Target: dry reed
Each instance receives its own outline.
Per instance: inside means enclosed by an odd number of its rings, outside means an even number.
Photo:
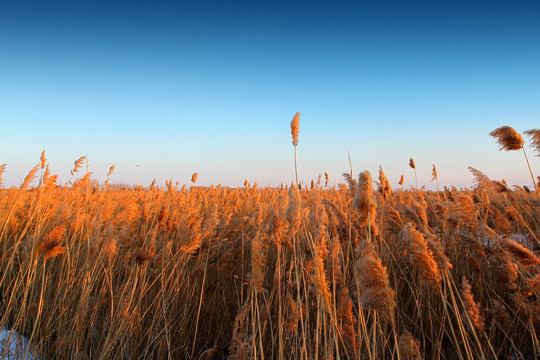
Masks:
[[[503,126],[491,131],[490,135],[496,139],[500,146],[500,150],[511,151],[515,150],[519,150],[523,148],[524,140],[522,136],[513,128],[509,126]]]
[[[538,157],[539,155],[540,157],[540,129],[530,129],[523,132],[531,138],[531,146],[536,152]]]
[[[291,126],[292,144],[296,147],[298,144],[299,128],[300,116],[300,112],[297,112],[294,116],[292,122],[291,120],[290,128]]]
[[[44,156],[20,187],[0,190],[0,327],[13,329],[28,337],[41,358],[261,359],[362,358],[440,358],[456,359],[491,358],[534,358],[540,346],[535,336],[539,319],[540,264],[537,255],[540,212],[533,194],[517,188],[499,186],[478,170],[472,170],[476,185],[471,189],[448,188],[438,193],[415,189],[373,191],[371,176],[366,172],[339,185],[299,190],[301,184],[279,188],[248,186],[238,189],[217,186],[197,187],[180,191],[174,181],[137,188],[115,183],[99,186],[88,170],[70,186],[59,185]],[[74,173],[82,166],[85,157],[76,161]],[[42,182],[33,182],[41,168]],[[378,184],[385,183],[382,168]]]

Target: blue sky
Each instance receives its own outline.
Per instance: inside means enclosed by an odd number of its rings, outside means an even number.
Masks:
[[[246,178],[262,185],[288,183],[294,179],[294,164],[289,125],[294,113],[301,111],[300,138],[298,153],[300,178],[306,182],[327,171],[333,184],[341,180],[341,173],[348,171],[348,150],[355,174],[367,169],[375,176],[381,164],[395,188],[402,173],[408,185],[414,184],[414,175],[407,162],[411,156],[416,161],[420,185],[433,186],[430,182],[432,163],[437,165],[441,185],[470,186],[473,180],[466,167],[473,166],[495,179],[505,178],[510,184],[531,184],[522,152],[500,152],[489,131],[506,124],[521,132],[540,125],[540,1],[437,1],[413,2],[365,1],[352,2],[308,1],[199,1],[169,2],[107,1],[42,1],[3,0],[0,13],[0,123],[3,135],[0,144],[0,164],[6,163],[5,186],[18,185],[45,149],[52,169],[66,183],[75,159],[87,153],[96,178],[103,181],[110,165],[116,164],[115,181],[136,184],[138,164],[144,186],[156,178],[161,185],[168,179],[188,184],[193,172],[199,172],[199,183],[241,186]],[[540,175],[540,159],[527,147],[533,170]]]

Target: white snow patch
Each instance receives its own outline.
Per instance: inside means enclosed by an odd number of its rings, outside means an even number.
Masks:
[[[13,330],[6,330],[2,329],[0,332],[0,359],[5,360],[39,360],[38,356],[31,348],[29,341],[29,339]]]

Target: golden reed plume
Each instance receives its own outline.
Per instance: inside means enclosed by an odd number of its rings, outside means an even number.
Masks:
[[[51,230],[45,237],[43,241],[37,247],[37,252],[44,254],[45,259],[53,258],[64,253],[67,249],[61,245],[62,240],[66,231],[66,227],[63,225],[58,225]]]
[[[109,169],[108,174],[107,172],[107,177],[109,177],[113,173],[115,169],[115,165],[113,164]]]
[[[422,359],[422,355],[421,355],[419,343],[411,334],[408,330],[404,330],[402,334],[400,335],[398,343],[399,350],[401,359],[411,360]]]
[[[531,251],[515,241],[509,238],[503,238],[500,242],[501,246],[510,254],[511,254],[514,259],[524,266],[534,266],[540,264],[540,259]]]
[[[46,164],[45,151],[46,150],[43,150],[41,156],[40,160],[41,164],[41,168],[44,169]]]
[[[371,242],[365,242],[359,253],[359,257],[354,268],[360,294],[359,299],[363,308],[378,311],[381,315],[390,317],[396,307],[395,292],[390,286],[387,269],[382,263],[381,259],[377,254]]]
[[[295,146],[299,145],[298,144],[299,128],[299,124],[300,112],[297,112],[291,122],[291,126],[292,144]]]
[[[461,294],[463,301],[464,305],[464,309],[462,313],[461,312],[461,317],[464,322],[469,330],[469,331],[482,333],[484,330],[484,321],[479,304],[474,301],[474,298],[471,290],[472,288],[467,279],[463,276],[462,285],[462,289]]]
[[[85,160],[86,156],[82,156],[74,162],[74,167],[72,171],[71,169],[71,175],[73,176],[78,170],[81,166],[83,161]]]
[[[500,146],[500,150],[510,151],[511,150],[519,150],[523,148],[524,140],[523,138],[516,130],[509,126],[503,126],[491,131],[490,135],[496,139]]]
[[[379,173],[379,186],[378,190],[382,195],[384,199],[388,199],[391,195],[392,188],[382,168],[382,166],[380,166]]]
[[[530,129],[523,132],[531,138],[531,147],[533,147],[537,153],[537,156],[540,156],[540,129]]]
[[[370,173],[366,170],[359,175],[358,183],[355,195],[353,201],[352,207],[358,211],[359,217],[359,227],[367,227],[370,229],[370,233],[374,235],[378,235],[378,228],[376,222],[377,203],[373,193],[372,180]]]
[[[31,170],[25,178],[20,188],[25,190],[36,177],[37,176],[37,172],[40,166],[40,164],[38,164]]]

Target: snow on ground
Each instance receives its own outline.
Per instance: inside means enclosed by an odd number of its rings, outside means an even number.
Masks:
[[[5,330],[3,328],[0,332],[0,359],[5,360],[39,360],[38,356],[31,348],[29,343],[29,339],[19,334],[15,331],[11,330]]]

